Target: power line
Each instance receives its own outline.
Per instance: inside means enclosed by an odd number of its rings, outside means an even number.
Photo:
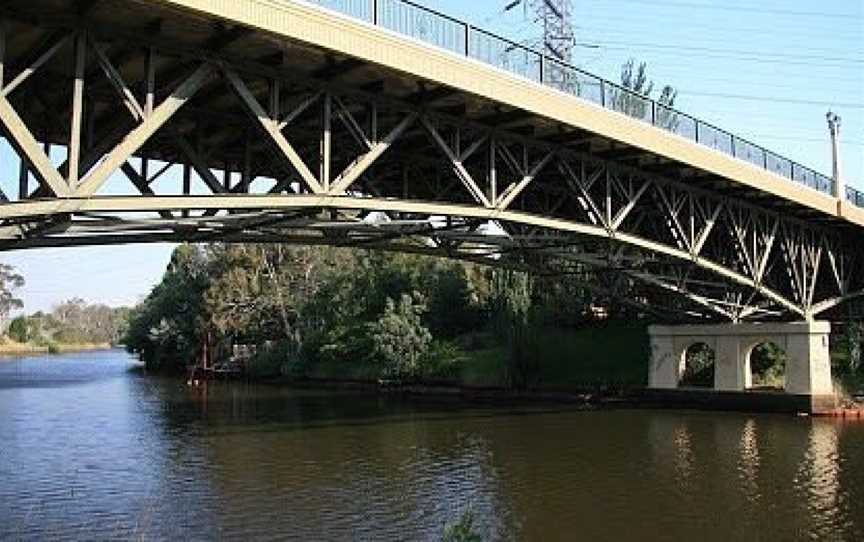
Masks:
[[[774,29],[763,26],[742,26],[736,25],[727,29],[736,32],[755,33],[787,39],[791,36],[798,38],[807,37],[823,40],[830,38],[833,42],[841,38],[857,42],[861,40],[861,32],[857,29],[850,32],[842,32],[834,22],[829,26],[819,27],[810,22],[804,26],[799,26],[785,22]],[[640,14],[635,18],[629,18],[626,13],[618,11],[613,15],[606,16],[586,9],[582,14],[580,21],[607,21],[614,24],[618,27],[623,27],[633,30],[638,30],[648,23],[664,24],[667,31],[673,29],[698,31],[700,36],[706,32],[717,32],[719,26],[713,22],[706,22],[702,23],[690,20],[677,26],[671,24],[669,15],[653,14]],[[603,7],[609,7],[609,4],[602,4]]]
[[[738,6],[698,4],[687,2],[683,2],[664,0],[617,0],[619,2],[649,5],[653,7],[662,6],[689,9],[696,9],[722,11],[739,13],[741,12],[758,13],[771,15],[805,17],[817,17],[843,19],[847,20],[862,17],[861,13],[834,13],[811,11],[798,11],[778,9],[744,7]]]
[[[741,100],[764,102],[775,102],[791,104],[808,105],[816,105],[830,107],[840,107],[864,110],[864,103],[849,103],[813,100],[774,97],[739,94],[692,91],[678,89],[680,94],[685,95],[689,95]]]
[[[688,26],[681,26],[667,29],[663,34],[667,38],[674,37],[676,41],[668,40],[674,43],[680,42],[691,43],[696,42],[717,44],[723,47],[728,46],[730,35],[735,37],[735,47],[746,47],[751,44],[745,38],[755,37],[757,43],[763,43],[766,37],[788,38],[791,32],[798,38],[803,38],[800,31],[784,27],[774,31],[764,28],[755,36],[748,34],[741,35],[741,29],[737,27],[729,28],[718,32],[718,27],[710,27],[706,31],[698,28],[692,29]],[[839,52],[850,53],[864,60],[864,52],[851,51],[847,43],[843,40],[836,40],[836,35],[832,33],[829,40],[824,40],[825,33],[812,34],[812,37],[822,39],[827,46],[819,47],[801,47],[797,43],[791,46],[794,50],[812,52],[823,54],[835,54]],[[597,26],[584,24],[587,20],[583,18],[582,23],[576,27],[582,33],[597,33],[631,37],[635,34],[630,28],[610,27],[601,23]],[[864,36],[860,34],[851,37],[856,42],[861,42]],[[697,32],[688,32],[695,29]],[[809,37],[805,33],[803,37]]]
[[[707,47],[671,45],[647,43],[607,40],[605,43],[616,45],[639,47],[645,47],[659,49],[668,49],[678,51],[689,51],[719,53],[734,55],[744,55],[747,57],[763,57],[767,59],[817,60],[819,61],[858,64],[864,65],[864,58],[851,58],[801,54],[792,54],[761,52],[731,49],[723,48],[723,49]]]
[[[780,59],[772,59],[753,57],[747,56],[708,52],[699,54],[698,58],[727,59],[742,62],[747,62],[776,65],[780,63],[787,65],[804,66],[808,67],[825,69],[850,70],[849,66],[833,63],[801,61]],[[604,49],[622,51],[632,51],[636,48],[642,49],[657,49],[654,53],[660,55],[667,55],[691,58],[698,55],[691,53],[687,53],[685,49],[676,49],[669,46],[661,46],[646,44],[630,46],[608,45],[601,44],[596,44]]]
[[[787,141],[792,141],[812,143],[822,143],[829,144],[830,141],[828,137],[822,138],[812,138],[792,136],[783,136],[763,134],[750,134],[750,139],[769,139]],[[864,140],[842,140],[840,145],[853,146],[859,146],[864,147]]]

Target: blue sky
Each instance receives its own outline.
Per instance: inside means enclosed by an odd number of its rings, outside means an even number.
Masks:
[[[843,168],[847,183],[864,191],[864,0],[723,0],[573,0],[577,44],[574,62],[593,73],[616,80],[622,63],[632,56],[648,63],[650,75],[658,85],[670,84],[679,89],[678,108],[742,136],[826,174],[831,168],[825,113],[830,108],[843,117]],[[122,247],[71,248],[14,252],[1,255],[0,261],[16,266],[28,280],[21,292],[26,312],[49,309],[58,302],[74,296],[111,304],[132,304],[145,295],[162,274],[171,250],[171,245],[142,245]],[[502,13],[509,0],[414,0],[428,6],[523,42],[537,34],[521,7]],[[0,163],[0,184],[14,183],[16,173]]]

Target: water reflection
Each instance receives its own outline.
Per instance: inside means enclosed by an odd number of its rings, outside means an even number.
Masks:
[[[760,468],[760,457],[757,436],[757,421],[751,418],[746,420],[740,437],[738,463],[738,473],[744,498],[750,506],[760,506],[761,494],[759,490],[759,483],[758,479]]]
[[[486,537],[492,540],[671,540],[862,539],[864,476],[864,427],[790,417],[644,410],[584,411],[558,407],[486,407],[434,401],[418,402],[354,394],[288,390],[274,386],[217,383],[193,390],[177,380],[146,377],[127,372],[129,359],[118,353],[32,361],[0,367],[0,538],[82,538],[203,539],[226,538],[361,540],[380,539],[437,540],[446,523],[471,506]]]

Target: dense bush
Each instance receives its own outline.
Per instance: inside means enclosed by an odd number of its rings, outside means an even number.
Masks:
[[[615,381],[637,385],[645,379],[639,365],[648,362],[641,345],[624,345],[640,359],[616,363],[587,356],[596,345],[573,330],[591,325],[594,313],[590,308],[591,298],[577,281],[565,278],[539,279],[524,273],[420,256],[351,249],[270,245],[216,245],[199,246],[182,245],[176,249],[162,280],[132,313],[124,342],[153,368],[177,370],[199,359],[205,342],[209,351],[227,351],[230,344],[254,345],[258,353],[248,367],[252,377],[276,376],[363,379],[466,381],[466,373],[472,373],[470,380],[483,385],[504,385],[519,389],[567,381],[568,374],[578,374],[578,384]],[[563,363],[574,354],[582,358],[579,365]]]
[[[373,361],[381,365],[383,378],[406,381],[417,379],[422,375],[422,363],[428,356],[432,341],[432,334],[423,324],[421,316],[425,311],[425,307],[420,300],[418,295],[403,294],[398,301],[387,298],[384,310],[379,319],[368,326],[372,347],[371,354]]]
[[[13,319],[10,323],[7,334],[11,339],[20,343],[25,343],[29,342],[34,338],[32,326],[27,317],[20,316]]]

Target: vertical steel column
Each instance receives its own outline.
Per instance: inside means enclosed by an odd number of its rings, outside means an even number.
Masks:
[[[187,196],[191,194],[191,165],[186,162],[183,166],[183,172],[182,187],[183,195]],[[187,209],[182,211],[182,215],[185,219],[189,217],[189,210]]]
[[[370,127],[369,125],[370,133],[370,140],[373,144],[377,144],[379,142],[378,135],[378,111],[377,104],[373,102],[370,106],[369,110],[370,118]]]
[[[0,91],[5,84],[5,64],[6,42],[6,21],[0,18]]]
[[[496,206],[498,202],[497,177],[497,169],[496,165],[497,157],[497,146],[495,138],[490,138],[489,153],[489,172],[490,194],[490,203],[494,206]]]
[[[271,82],[270,97],[270,114],[274,122],[279,122],[281,111],[281,85],[279,80],[274,80]]]
[[[152,48],[148,48],[146,61],[145,102],[145,116],[149,118],[153,111],[155,106],[155,53]]]
[[[18,199],[22,201],[28,198],[29,194],[29,170],[26,158],[22,155],[20,158],[19,179],[19,197]]]
[[[149,185],[150,181],[149,170],[149,159],[146,154],[142,152],[141,161],[140,175],[143,181]]]
[[[332,96],[329,92],[324,95],[322,111],[322,130],[320,146],[320,183],[324,190],[328,192],[331,178],[331,155],[332,133],[331,129],[332,103]]]
[[[77,187],[80,173],[81,139],[83,120],[83,107],[86,52],[86,33],[82,31],[76,36],[74,45],[75,55],[72,115],[69,138],[68,155],[68,165],[67,180],[69,187],[73,190]]]
[[[252,156],[250,139],[251,135],[249,130],[247,129],[245,133],[244,158],[244,161],[241,180],[241,192],[246,193],[250,193],[250,188],[252,176]]]

